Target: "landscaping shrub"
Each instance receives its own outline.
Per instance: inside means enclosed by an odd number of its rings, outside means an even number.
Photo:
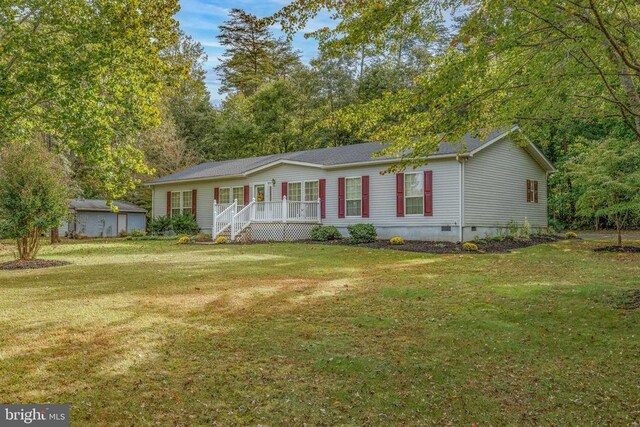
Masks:
[[[478,247],[475,243],[469,242],[465,242],[462,247],[463,250],[466,251],[476,252],[480,249]]]
[[[224,244],[228,243],[228,239],[224,236],[218,236],[215,241],[216,244]]]
[[[577,239],[578,237],[577,233],[572,231],[568,231],[565,235],[565,238],[568,239]]]
[[[194,217],[189,214],[182,214],[184,215],[164,216],[159,216],[152,219],[148,222],[148,227],[150,234],[156,235],[160,234],[164,234],[171,230],[176,234],[180,235],[181,234],[194,235],[199,233],[200,229]]]
[[[174,215],[170,217],[171,227],[176,234],[182,234],[193,235],[199,233],[200,229],[195,218],[190,214],[183,214],[181,215]]]
[[[129,236],[129,233],[125,230],[123,230],[118,233],[118,237],[123,238],[125,238]]]
[[[198,233],[197,235],[193,236],[191,240],[195,242],[207,242],[212,240],[212,236],[211,234],[203,233]]]
[[[405,243],[404,239],[401,237],[397,236],[390,238],[390,244],[393,245],[404,245]]]
[[[319,225],[313,227],[310,233],[311,239],[315,241],[319,241],[338,240],[342,238],[341,234],[336,227],[332,226],[323,226]]]
[[[374,242],[377,237],[377,233],[375,227],[371,224],[358,224],[354,225],[347,226],[351,241],[354,243],[367,243]]]
[[[177,239],[177,244],[186,244],[190,242],[190,240],[189,236],[183,236],[185,235],[181,236]]]
[[[147,227],[150,234],[155,235],[163,234],[171,228],[171,217],[165,216],[157,216],[157,217],[150,219],[147,224]]]
[[[131,231],[130,236],[136,238],[142,237],[146,235],[145,230],[135,229]]]

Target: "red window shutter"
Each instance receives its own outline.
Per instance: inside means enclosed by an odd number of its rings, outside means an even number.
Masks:
[[[197,191],[198,190],[194,189],[192,191],[192,214],[194,218],[197,218]]]
[[[220,188],[216,187],[214,189],[214,199],[216,203],[220,203],[219,189]]]
[[[281,188],[282,198],[287,197],[288,197],[288,182],[284,182],[284,180],[281,185]]]
[[[424,171],[424,216],[433,216],[433,171]]]
[[[404,217],[404,173],[397,173],[396,176],[396,217]]]
[[[526,184],[527,198],[527,202],[531,202],[531,181],[527,179]]]
[[[245,206],[249,204],[249,185],[245,185],[243,190],[244,196],[244,204]]]
[[[171,191],[169,191],[167,192],[166,209],[166,216],[171,216],[171,211],[172,207],[171,202]]]
[[[324,219],[326,216],[326,179],[320,179],[319,182],[319,193],[320,203],[321,215],[321,219]]]
[[[538,203],[538,181],[536,180],[537,181],[533,181],[534,187],[534,202],[537,203]]]
[[[339,179],[338,177],[338,218],[345,218],[345,179],[344,177],[340,177]]]
[[[362,186],[361,185],[362,193],[362,218],[369,218],[369,176],[362,176],[361,182]]]

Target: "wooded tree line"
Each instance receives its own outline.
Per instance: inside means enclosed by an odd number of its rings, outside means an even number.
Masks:
[[[225,99],[220,106],[212,106],[205,84],[205,56],[201,45],[182,32],[174,16],[179,7],[177,0],[141,0],[119,3],[108,0],[18,0],[0,3],[0,160],[48,152],[71,184],[70,197],[126,198],[149,207],[149,192],[140,182],[204,162],[377,140],[392,143],[386,154],[401,155],[406,166],[435,151],[442,140],[457,141],[470,130],[480,136],[495,128],[520,124],[526,135],[542,148],[560,170],[550,180],[550,216],[554,225],[568,227],[639,223],[640,197],[637,160],[640,143],[640,5],[622,0],[523,1],[485,0],[383,0],[360,2],[325,0],[296,0],[272,17],[261,19],[235,8],[216,36],[226,51],[217,69]],[[335,16],[335,29],[324,28],[309,34],[321,44],[317,57],[305,65],[287,39],[275,38],[269,27],[279,23],[289,34],[303,28],[310,18],[325,8]],[[10,197],[22,185],[9,175],[2,177],[15,191],[0,208],[0,222],[13,214]],[[22,144],[44,147],[11,155],[11,149]],[[610,190],[604,193],[592,191],[596,185]],[[18,227],[34,234],[32,225]],[[41,196],[32,185],[34,200]],[[457,9],[456,19],[448,18]]]

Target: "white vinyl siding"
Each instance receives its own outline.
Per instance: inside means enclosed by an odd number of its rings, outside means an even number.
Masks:
[[[423,182],[424,172],[415,172],[413,173],[405,173],[404,178],[404,195],[405,209],[404,211],[406,215],[424,215],[424,191]]]
[[[296,165],[281,165],[257,173],[244,179],[240,178],[196,181],[184,183],[159,185],[154,187],[153,215],[165,215],[166,203],[165,195],[167,191],[198,189],[197,211],[198,223],[204,232],[211,232],[214,188],[219,187],[222,200],[222,188],[239,187],[257,182],[267,183],[267,194],[272,194],[272,200],[282,200],[281,182],[302,182],[326,179],[326,217],[322,223],[339,227],[360,223],[371,223],[378,227],[421,227],[430,226],[439,227],[443,225],[457,226],[459,218],[459,164],[454,160],[431,160],[428,165],[414,170],[419,172],[428,169],[433,171],[433,200],[434,216],[412,215],[400,218],[396,217],[396,178],[394,174],[381,174],[386,166],[374,165],[327,170]],[[359,216],[338,218],[338,177],[363,176],[370,175],[369,192],[369,219]],[[415,171],[411,168],[406,173]]]
[[[362,186],[361,177],[356,177],[352,178],[345,178],[345,192],[346,214],[347,217],[360,217],[362,213]]]
[[[508,138],[481,150],[464,164],[464,222],[466,226],[504,227],[512,221],[521,225],[526,218],[532,227],[547,227],[547,183],[545,170],[521,147]],[[538,181],[538,203],[527,203],[527,195],[526,180]]]

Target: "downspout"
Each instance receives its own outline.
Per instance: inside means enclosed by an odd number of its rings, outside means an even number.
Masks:
[[[459,240],[461,244],[464,242],[464,235],[463,231],[464,227],[464,163],[465,157],[458,155],[456,158],[459,164],[459,219]]]

